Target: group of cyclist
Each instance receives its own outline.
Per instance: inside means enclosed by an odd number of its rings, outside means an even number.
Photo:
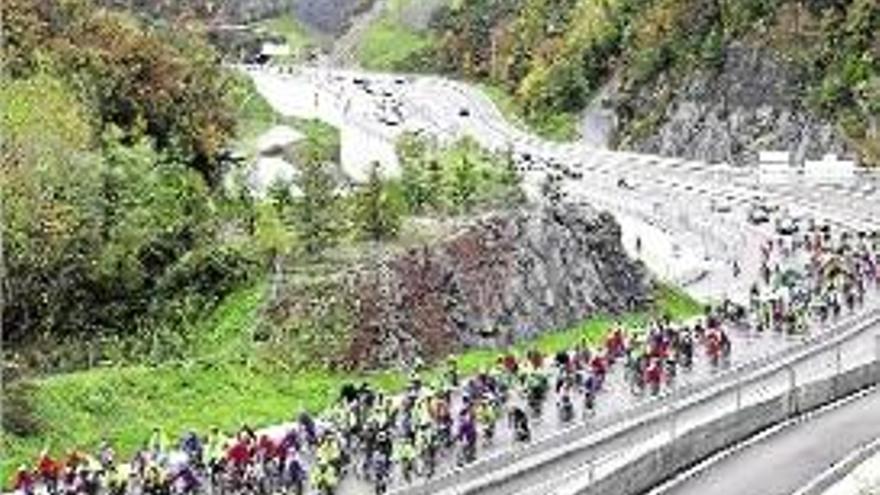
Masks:
[[[762,247],[761,277],[751,288],[749,306],[753,327],[760,331],[771,329],[791,334],[807,332],[811,322],[823,322],[838,317],[845,311],[850,313],[863,303],[868,289],[880,287],[880,235],[876,234],[842,232],[837,237],[825,232],[817,231],[798,236],[781,238]]]
[[[511,352],[500,355],[495,365],[467,378],[461,377],[455,360],[449,360],[441,378],[431,386],[415,373],[402,395],[387,395],[364,384],[343,386],[337,403],[317,419],[303,412],[278,435],[258,434],[246,426],[228,439],[215,427],[205,438],[189,431],[174,445],[160,428],[154,430],[142,449],[127,463],[118,462],[111,446],[105,441],[95,455],[73,451],[61,462],[43,451],[34,470],[21,466],[15,488],[28,495],[40,488],[50,494],[142,493],[156,495],[210,492],[266,494],[280,492],[303,495],[307,488],[322,494],[333,493],[344,476],[354,476],[373,485],[376,493],[385,493],[394,478],[407,482],[418,476],[433,477],[441,457],[452,457],[460,466],[476,460],[478,450],[494,443],[499,425],[506,425],[514,442],[530,442],[534,421],[542,421],[548,397],[555,395],[559,423],[576,422],[576,400],[585,420],[593,415],[609,369],[620,362],[639,389],[647,388],[656,394],[678,365],[689,368],[694,359],[695,341],[703,344],[709,357],[730,353],[730,342],[716,317],[709,317],[705,328],[676,329],[665,319],[657,322],[644,337],[615,326],[600,346],[590,347],[585,341],[569,350],[547,356],[534,349],[521,356]]]
[[[335,493],[345,478],[353,477],[372,486],[377,494],[385,493],[393,483],[434,476],[443,457],[462,465],[476,461],[479,452],[495,443],[501,430],[516,443],[531,442],[535,423],[546,421],[546,404],[555,402],[557,424],[569,424],[593,417],[610,369],[621,366],[631,392],[637,396],[660,394],[683,371],[690,370],[701,355],[712,369],[725,367],[733,350],[728,330],[737,325],[763,330],[805,331],[811,314],[817,322],[841,313],[843,307],[855,308],[869,287],[880,287],[880,236],[844,234],[836,238],[821,233],[787,241],[768,243],[763,250],[763,278],[754,288],[747,308],[726,301],[690,325],[673,324],[668,317],[656,318],[645,332],[633,332],[616,323],[599,345],[590,346],[586,340],[569,349],[548,356],[534,349],[519,355],[513,351],[500,354],[494,364],[469,377],[462,376],[455,360],[449,360],[437,378],[427,379],[428,374],[414,371],[403,394],[388,395],[365,384],[344,386],[335,404],[316,418],[305,412],[273,432],[258,433],[246,426],[228,437],[215,427],[205,437],[189,431],[173,444],[158,427],[130,462],[119,462],[110,443],[105,441],[94,455],[76,450],[60,460],[43,451],[33,469],[22,465],[16,476],[16,489],[23,494],[130,494],[160,495],[205,493],[266,494]],[[762,298],[760,293],[784,288],[785,297]]]

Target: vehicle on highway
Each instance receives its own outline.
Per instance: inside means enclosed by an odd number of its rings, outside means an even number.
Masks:
[[[568,179],[575,180],[581,180],[583,177],[583,173],[567,166],[562,172]]]
[[[634,190],[635,188],[633,184],[629,182],[626,178],[622,177],[618,179],[617,184],[618,188],[629,190]]]
[[[712,212],[726,214],[724,213],[729,213],[733,210],[733,205],[729,201],[722,199],[721,200],[713,198],[711,201],[711,205],[710,208]]]
[[[787,214],[784,214],[776,218],[775,225],[775,230],[781,235],[789,236],[794,234],[798,232],[799,228],[797,223],[793,217]]]
[[[770,213],[764,205],[760,204],[754,204],[749,210],[747,216],[748,221],[754,225],[758,225],[766,223],[770,221]]]

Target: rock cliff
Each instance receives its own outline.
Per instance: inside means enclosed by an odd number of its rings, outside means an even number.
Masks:
[[[619,148],[713,162],[731,160],[738,164],[755,163],[758,152],[764,150],[788,150],[797,159],[820,157],[824,153],[845,153],[850,151],[834,125],[823,121],[807,110],[798,81],[803,78],[792,67],[768,50],[738,44],[726,48],[721,70],[696,72],[682,81],[662,80],[641,89],[626,106],[635,110],[622,121],[623,126],[618,132]],[[633,124],[639,121],[654,121],[638,132]]]
[[[586,206],[568,205],[561,207],[523,207],[515,211],[489,214],[466,224],[441,241],[385,255],[320,281],[288,283],[268,308],[269,317],[288,334],[280,338],[312,343],[323,356],[336,355],[329,363],[355,369],[411,361],[416,355],[429,360],[463,348],[504,345],[548,331],[569,327],[596,313],[618,313],[648,304],[651,284],[643,267],[626,256],[621,244],[619,226],[611,216]],[[298,333],[317,331],[321,334],[304,340]]]

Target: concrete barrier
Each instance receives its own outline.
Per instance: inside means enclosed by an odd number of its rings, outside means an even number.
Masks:
[[[520,492],[523,487],[539,487],[527,493],[594,494],[627,495],[641,493],[719,450],[744,439],[787,418],[815,408],[880,381],[880,311],[875,309],[849,322],[845,328],[817,336],[813,340],[780,355],[746,364],[710,384],[686,389],[653,404],[651,409],[619,418],[599,429],[581,425],[538,443],[500,454],[431,481],[395,492],[415,495],[428,494],[507,494]]]
[[[649,452],[605,478],[560,491],[560,495],[603,495],[611,494],[628,495],[642,493],[663,482],[675,474],[701,461],[718,451],[742,441],[790,417],[819,407],[880,382],[880,362],[869,363],[837,376],[798,387],[795,392],[800,399],[793,410],[789,405],[787,393],[722,417],[690,431],[667,444]],[[809,397],[809,402],[800,402]]]

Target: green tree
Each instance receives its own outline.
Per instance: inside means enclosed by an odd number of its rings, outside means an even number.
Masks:
[[[453,163],[449,187],[451,200],[453,206],[458,212],[465,213],[471,212],[475,204],[478,182],[478,172],[469,153],[465,152]]]
[[[395,147],[401,168],[401,183],[408,210],[413,213],[418,214],[423,213],[425,209],[431,202],[432,191],[428,179],[427,163],[428,159],[428,142],[423,138],[409,133],[402,136]]]
[[[203,38],[189,29],[147,27],[128,14],[97,7],[88,0],[10,0],[4,4],[3,46],[11,47],[9,65],[14,78],[28,77],[41,70],[51,69],[78,90],[80,99],[90,103],[101,126],[115,125],[127,132],[143,130],[154,142],[159,151],[172,150],[212,185],[218,184],[222,167],[220,158],[235,130],[233,99],[229,90],[235,82],[230,72],[223,69],[216,53]]]
[[[357,194],[355,201],[355,223],[362,238],[375,242],[395,238],[400,230],[403,218],[403,207],[401,203],[399,194],[392,185],[384,181],[381,177],[379,164],[375,161],[371,166],[367,182]]]
[[[321,258],[327,249],[335,246],[340,238],[342,227],[336,180],[330,169],[330,164],[321,160],[320,149],[307,143],[305,151],[301,153],[300,172],[297,183],[302,194],[297,200],[292,213],[299,243],[307,257],[313,260]]]
[[[425,181],[427,185],[428,197],[428,204],[436,211],[441,211],[445,209],[447,204],[445,177],[443,165],[437,157],[432,157],[427,162],[427,166],[425,172]]]
[[[283,210],[277,199],[259,203],[256,207],[255,224],[255,233],[254,238],[258,247],[267,263],[272,275],[269,300],[275,300],[283,271],[283,259],[291,250],[294,244],[294,236],[290,229],[283,220]]]

